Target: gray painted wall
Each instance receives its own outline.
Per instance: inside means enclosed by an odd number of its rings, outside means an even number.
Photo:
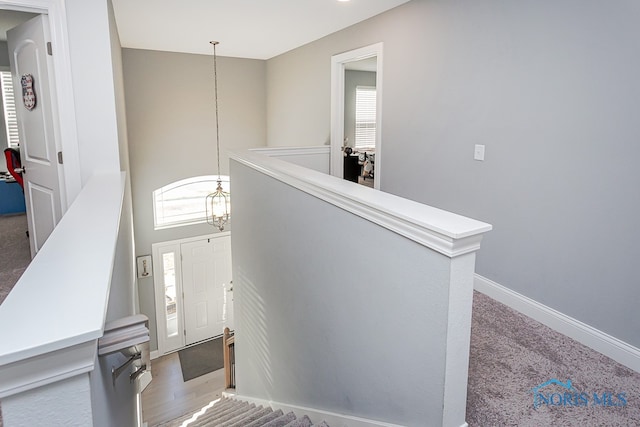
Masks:
[[[344,133],[348,140],[347,146],[355,147],[355,124],[356,90],[357,86],[376,86],[376,72],[346,70],[344,83],[345,87],[344,104]]]
[[[0,66],[3,67],[10,67],[10,63],[8,49],[7,42],[5,41],[0,41]]]
[[[640,36],[640,3],[630,0],[616,2],[529,0],[517,1],[414,0],[386,13],[268,61],[268,145],[317,144],[329,134],[330,55],[384,41],[384,76],[381,190],[491,223],[495,228],[484,240],[476,265],[477,273],[639,348],[637,301],[640,297],[635,265],[640,257],[639,235],[640,201],[637,186],[640,179],[637,111],[640,107],[640,48],[636,42]],[[486,144],[486,161],[473,161],[474,144]],[[305,99],[300,99],[301,88],[307,89]]]
[[[409,426],[462,425],[464,421],[464,401],[447,423],[443,419],[443,408],[455,405],[444,401],[448,317],[451,294],[449,283],[458,273],[467,279],[459,285],[471,294],[474,253],[453,260],[389,230],[232,160],[232,179],[234,183],[234,219],[236,226],[232,237],[236,340],[236,382],[239,395]],[[471,311],[471,297],[465,310]],[[447,383],[452,389],[461,390],[454,384]],[[466,373],[461,377],[466,388]]]
[[[218,230],[206,224],[153,231],[152,192],[165,185],[185,178],[216,173],[216,146],[212,56],[129,49],[123,49],[124,78],[129,146],[129,160],[131,166],[136,256],[151,254],[151,243],[209,234]],[[266,146],[265,83],[265,61],[218,57],[219,120],[220,124],[221,173],[228,176],[228,158],[225,152],[230,149]],[[151,350],[157,349],[153,278],[138,279],[138,289],[141,312],[150,318],[152,337]]]
[[[314,48],[294,50],[290,53],[268,60],[266,65],[267,117],[267,146],[311,146],[328,145],[330,141],[330,56],[320,55]],[[326,46],[325,51],[330,52],[330,47]],[[321,43],[324,39],[312,45]]]

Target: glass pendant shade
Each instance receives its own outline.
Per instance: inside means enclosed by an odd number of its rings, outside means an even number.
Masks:
[[[206,215],[208,224],[216,226],[220,231],[224,231],[224,226],[228,221],[230,214],[230,193],[223,191],[221,180],[217,180],[217,188],[215,192],[206,196]]]

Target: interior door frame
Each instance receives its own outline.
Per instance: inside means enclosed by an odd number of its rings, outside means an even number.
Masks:
[[[369,58],[376,57],[376,135],[375,162],[374,189],[380,189],[381,155],[382,102],[383,62],[383,42],[374,44],[332,56],[331,62],[331,149],[330,174],[343,179],[343,154],[342,149],[344,136],[345,70],[348,63]]]
[[[81,172],[79,160],[75,102],[73,95],[73,85],[68,34],[68,28],[64,0],[0,0],[0,10],[13,10],[48,15],[51,41],[54,51],[52,58],[53,68],[53,90],[56,95],[54,102],[54,131],[59,142],[61,150],[64,154],[64,164],[60,166],[61,207],[63,215],[80,191],[82,186]]]

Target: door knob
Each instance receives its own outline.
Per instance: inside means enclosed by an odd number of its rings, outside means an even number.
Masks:
[[[22,168],[16,168],[15,167],[14,172],[17,173],[21,174],[26,172],[26,168],[24,167],[20,167]]]

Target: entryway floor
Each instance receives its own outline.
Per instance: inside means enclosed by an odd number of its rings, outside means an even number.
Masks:
[[[151,370],[153,379],[142,394],[143,421],[150,427],[169,421],[187,413],[198,410],[210,402],[219,398],[225,390],[224,385],[224,368],[198,377],[186,382],[183,381],[178,353],[174,352],[151,361]]]

